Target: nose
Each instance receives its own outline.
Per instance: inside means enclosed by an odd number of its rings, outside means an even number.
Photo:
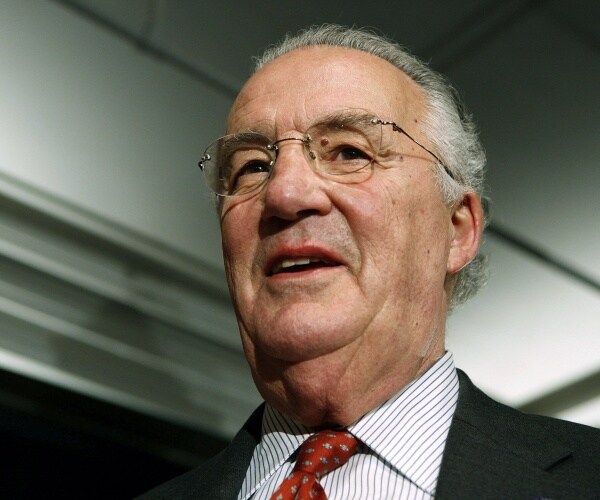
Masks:
[[[305,144],[300,140],[291,139],[278,142],[278,152],[271,176],[264,189],[264,205],[262,217],[264,221],[275,218],[291,221],[310,215],[324,215],[331,210],[332,203],[328,195],[325,184],[327,182],[314,171],[309,162],[307,151]]]

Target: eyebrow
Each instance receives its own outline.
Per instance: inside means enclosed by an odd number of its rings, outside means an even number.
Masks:
[[[227,135],[222,137],[222,145],[223,149],[227,150],[226,146],[230,148],[239,145],[247,144],[251,144],[257,142],[263,142],[262,139],[269,139],[265,134],[252,130],[246,130],[236,133]],[[261,141],[256,140],[261,139]]]
[[[221,143],[221,153],[218,158],[222,163],[225,159],[229,158],[232,153],[238,151],[238,147],[248,146],[258,144],[265,146],[271,141],[267,137],[260,133],[252,131],[244,131],[237,133],[228,135],[223,137]]]
[[[320,118],[315,122],[310,125],[310,127],[320,126],[323,127],[330,127],[349,128],[371,122],[371,120],[375,118],[375,115],[364,110],[348,110],[350,109],[333,112]]]
[[[310,123],[307,129],[315,127],[331,127],[348,128],[369,123],[372,119],[376,118],[376,115],[365,110],[359,109],[343,109],[318,117],[315,121]],[[242,130],[236,133],[228,134],[238,139],[239,137],[239,142],[243,143],[245,139],[260,135],[268,137],[274,137],[274,126],[271,124],[263,128],[259,127]]]

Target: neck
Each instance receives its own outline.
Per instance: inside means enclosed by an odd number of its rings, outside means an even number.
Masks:
[[[408,356],[396,363],[393,370],[388,367],[382,367],[368,379],[355,377],[357,371],[352,369],[351,365],[341,365],[322,358],[291,364],[282,368],[280,378],[270,383],[263,380],[259,383],[259,389],[267,402],[281,412],[296,421],[312,428],[332,428],[348,426],[401,390],[432,366],[444,353],[444,345],[434,344],[424,356],[420,355]]]

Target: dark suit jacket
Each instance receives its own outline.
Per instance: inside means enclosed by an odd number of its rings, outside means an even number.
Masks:
[[[459,370],[460,387],[457,407],[448,437],[437,487],[436,499],[530,499],[600,499],[600,430],[546,417],[527,415],[492,400],[475,387],[466,375]],[[165,499],[236,499],[254,450],[260,439],[263,409],[262,405],[250,418],[224,451],[198,468],[164,484],[140,497],[144,500]]]

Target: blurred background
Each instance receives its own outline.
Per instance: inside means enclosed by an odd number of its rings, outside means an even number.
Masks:
[[[600,31],[600,3],[592,0],[552,1],[479,0],[406,2],[231,0],[0,0],[0,390],[0,495],[5,498],[129,498],[217,453],[260,401],[244,360],[224,279],[216,214],[196,163],[206,144],[223,133],[228,108],[250,72],[252,57],[290,31],[323,22],[372,27],[400,42],[451,78],[476,118],[488,155],[492,221],[483,249],[492,262],[488,287],[450,318],[447,343],[460,366],[492,397],[519,408],[600,427]]]

